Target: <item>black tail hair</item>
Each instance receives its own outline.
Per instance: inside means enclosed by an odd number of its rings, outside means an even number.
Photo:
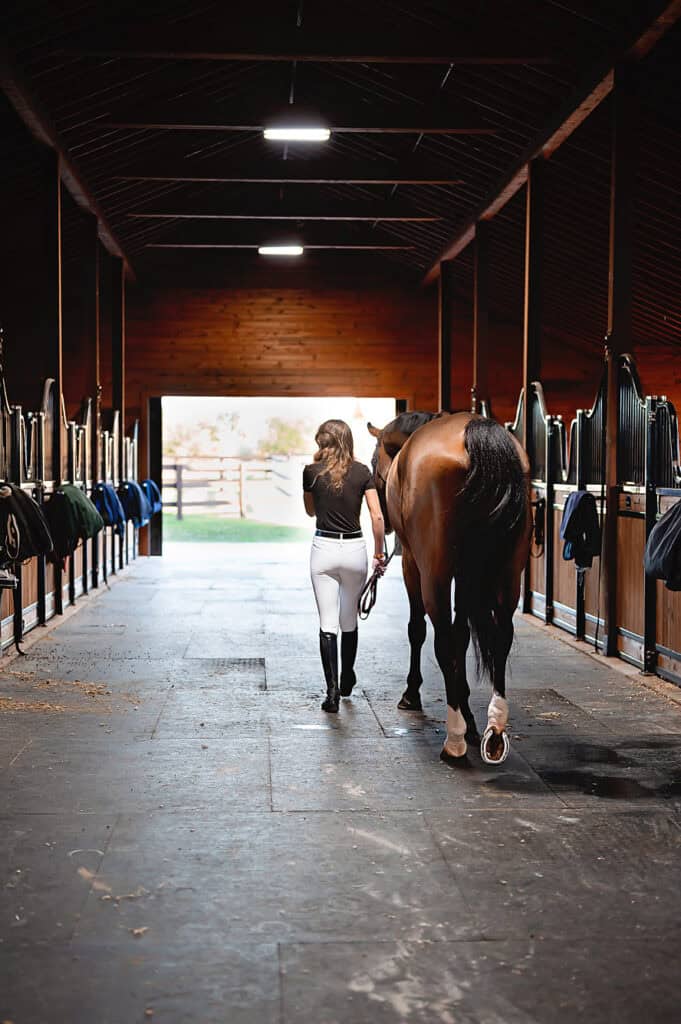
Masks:
[[[464,502],[465,529],[457,559],[456,582],[460,588],[471,632],[478,666],[495,682],[495,655],[498,643],[498,622],[499,594],[504,601],[504,590],[507,585],[507,568],[519,538],[526,526],[528,502],[527,482],[516,446],[510,434],[496,421],[485,418],[470,419],[465,429],[464,442],[470,461],[470,469],[461,492]]]

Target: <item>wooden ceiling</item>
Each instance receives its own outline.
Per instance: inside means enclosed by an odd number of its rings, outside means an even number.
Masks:
[[[402,262],[421,280],[443,253],[461,252],[463,283],[472,224],[549,130],[620,56],[665,35],[642,65],[643,141],[651,157],[640,178],[641,211],[651,231],[642,233],[643,273],[665,307],[664,318],[643,301],[641,328],[677,340],[679,325],[671,296],[678,281],[677,175],[673,163],[680,153],[678,115],[667,96],[678,95],[680,59],[677,4],[639,0],[439,0],[253,0],[244,14],[221,2],[174,0],[161,4],[23,1],[6,4],[0,17],[8,51],[5,79],[62,148],[84,198],[96,204],[109,244],[124,254],[136,272],[199,258],[254,260],[258,243],[296,239],[314,249],[316,259],[349,261],[353,253]],[[601,239],[589,245],[589,225],[607,221],[608,117],[592,115],[555,156],[556,197],[547,248],[566,252],[551,263],[559,280],[570,264],[585,274],[585,308],[601,308],[588,279]],[[495,219],[498,314],[515,316],[517,266],[504,271],[503,252],[516,254],[523,204],[510,202]],[[261,130],[284,119],[326,124],[333,134],[326,144],[266,143]],[[568,292],[555,300],[576,317]],[[654,250],[668,254],[663,267],[655,263]]]

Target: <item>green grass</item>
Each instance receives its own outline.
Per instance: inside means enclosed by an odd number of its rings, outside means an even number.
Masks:
[[[244,519],[225,519],[210,515],[202,514],[187,515],[183,520],[178,521],[174,512],[163,512],[163,537],[165,541],[204,542],[236,542],[240,543],[257,542],[295,541],[308,540],[311,534],[309,529],[290,527]]]

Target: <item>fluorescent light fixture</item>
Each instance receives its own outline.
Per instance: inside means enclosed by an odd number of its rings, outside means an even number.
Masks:
[[[303,254],[303,246],[299,245],[263,245],[258,248],[258,254],[266,256],[299,256]]]
[[[264,128],[264,136],[266,140],[279,141],[324,142],[330,138],[330,129],[321,127],[283,127],[279,128]]]

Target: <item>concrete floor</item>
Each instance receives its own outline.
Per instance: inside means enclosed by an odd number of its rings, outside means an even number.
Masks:
[[[438,760],[445,714],[442,683],[429,644],[425,653],[424,716],[397,712],[407,659],[406,604],[397,564],[381,584],[377,608],[361,629],[358,690],[336,718],[321,713],[316,616],[307,577],[305,545],[177,548],[162,559],[140,560],[121,581],[0,671],[0,1020],[21,1024],[129,1024],[140,1021],[248,1024],[380,1024],[399,1021],[453,1024],[530,1024],[681,1019],[678,944],[681,934],[681,708],[665,695],[561,642],[552,632],[519,619],[510,681],[512,755],[502,768],[485,768],[473,751],[468,770],[450,769]],[[488,689],[474,691],[481,723]]]

